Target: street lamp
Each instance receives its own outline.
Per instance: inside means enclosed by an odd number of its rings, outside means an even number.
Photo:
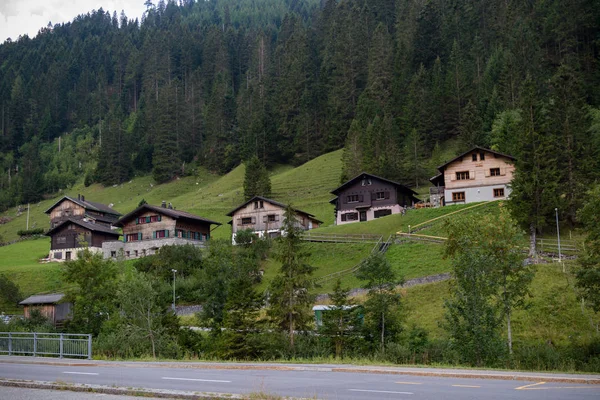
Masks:
[[[175,295],[175,275],[177,271],[176,269],[172,269],[171,271],[173,272],[173,299],[172,308],[174,312],[176,312],[175,305],[176,298]]]
[[[556,221],[557,233],[558,251],[558,258],[559,264],[561,261],[561,254],[560,235],[559,229],[558,212],[558,208],[555,208]]]

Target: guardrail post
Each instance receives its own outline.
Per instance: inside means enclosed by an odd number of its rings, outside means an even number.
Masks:
[[[88,334],[88,359],[92,360],[92,335],[90,334]]]
[[[59,345],[59,358],[63,359],[63,333],[60,334]]]
[[[34,332],[33,335],[33,356],[36,357],[37,349],[37,333]]]
[[[12,355],[12,335],[9,331],[8,336],[8,354],[9,356]]]

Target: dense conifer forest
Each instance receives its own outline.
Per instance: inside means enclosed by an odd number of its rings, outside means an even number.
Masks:
[[[560,204],[565,220],[573,222],[584,191],[600,177],[600,3],[594,0],[254,0],[148,1],[141,21],[99,9],[77,17],[72,22],[43,28],[35,38],[20,37],[0,45],[0,209],[36,200],[72,184],[84,175],[86,185],[97,181],[108,186],[128,180],[135,174],[152,174],[159,183],[193,172],[199,166],[221,173],[256,155],[267,166],[279,163],[298,164],[344,146],[344,179],[364,170],[414,186],[426,183],[443,148],[450,139],[459,150],[481,144],[518,157],[517,193],[546,200],[532,213],[542,218]],[[522,205],[523,221],[533,212]],[[529,223],[541,227],[540,219]]]

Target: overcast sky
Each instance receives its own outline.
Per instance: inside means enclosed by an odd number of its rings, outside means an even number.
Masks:
[[[144,0],[0,0],[0,44],[10,37],[14,41],[21,35],[28,34],[30,38],[35,37],[40,29],[47,26],[50,21],[54,24],[72,21],[78,15],[102,8],[111,12],[116,11],[118,16],[123,9],[129,19],[141,18],[142,14],[145,10]],[[157,0],[152,2],[156,4]]]

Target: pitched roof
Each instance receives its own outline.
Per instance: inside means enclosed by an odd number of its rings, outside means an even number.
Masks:
[[[65,200],[69,200],[79,205],[85,209],[110,214],[117,216],[119,216],[122,214],[108,206],[101,203],[94,202],[86,200],[77,199],[69,196],[64,196],[55,203],[49,208],[44,213],[48,214],[58,205]]]
[[[412,195],[417,195],[417,193],[411,189],[406,186],[391,180],[384,178],[371,174],[363,172],[351,179],[346,182],[339,187],[330,192],[337,196],[343,190],[347,187],[352,184],[359,179],[364,177],[368,177],[377,179],[393,185],[407,191]]]
[[[120,233],[103,224],[99,224],[91,223],[79,218],[74,218],[72,217],[65,220],[55,227],[49,230],[45,235],[50,236],[55,232],[59,230],[66,224],[72,223],[80,226],[93,232],[99,232],[113,235],[117,237],[120,236]]]
[[[260,196],[255,196],[250,199],[244,203],[240,205],[225,215],[232,216],[237,211],[252,202],[258,200],[264,201],[282,208],[287,208],[288,205],[271,199]],[[296,212],[304,214],[310,217],[321,224],[323,222],[317,219],[316,219],[314,215],[299,209],[292,207],[292,209]]]
[[[496,155],[508,158],[514,161],[515,157],[489,149],[478,146],[474,146],[474,147],[467,151],[459,155],[447,162],[437,167],[437,169],[441,172],[448,165],[472,152],[476,150],[488,152],[493,154]]]
[[[125,223],[133,218],[143,210],[148,210],[156,212],[170,217],[176,219],[185,219],[217,225],[222,225],[221,223],[204,218],[187,212],[171,209],[164,207],[155,206],[147,204],[144,204],[136,209],[120,218],[120,219],[112,225],[122,227]]]
[[[19,303],[20,305],[41,304],[55,304],[62,300],[65,294],[59,293],[55,293],[57,294],[35,295],[31,296],[27,298]]]

